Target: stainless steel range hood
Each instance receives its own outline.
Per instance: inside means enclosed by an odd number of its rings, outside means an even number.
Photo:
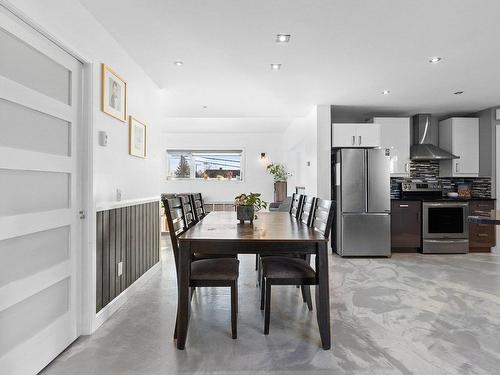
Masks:
[[[437,141],[433,139],[432,131],[431,118],[431,114],[418,114],[413,117],[413,144],[410,150],[410,160],[441,160],[458,159],[459,157],[451,153],[436,146]]]

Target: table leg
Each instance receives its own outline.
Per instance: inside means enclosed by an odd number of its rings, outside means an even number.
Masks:
[[[316,310],[317,318],[322,344],[322,348],[327,351],[331,346],[330,321],[329,283],[329,271],[328,266],[327,243],[320,243],[317,245],[316,266],[318,280],[318,284],[315,289]]]
[[[189,314],[190,305],[189,286],[190,263],[191,259],[190,252],[190,243],[185,241],[180,241],[179,256],[178,285],[178,305],[177,328],[177,348],[183,350],[185,346],[188,328]]]

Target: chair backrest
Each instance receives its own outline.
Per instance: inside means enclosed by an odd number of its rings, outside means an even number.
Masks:
[[[290,214],[298,219],[300,214],[301,214],[301,208],[303,201],[303,195],[297,194],[298,193],[293,193],[290,208]]]
[[[179,195],[178,198],[180,198],[182,206],[184,220],[185,228],[186,230],[193,226],[196,222],[192,204],[191,201],[190,197],[187,193],[187,195]]]
[[[328,238],[331,231],[334,216],[335,208],[335,202],[318,198],[316,200],[316,208],[314,212],[312,223],[312,227],[316,230],[320,232],[327,238]]]
[[[175,198],[167,198],[162,200],[163,202],[166,217],[173,250],[176,267],[177,270],[178,262],[179,246],[178,241],[178,237],[182,234],[187,230],[185,223],[183,211],[183,206],[182,201],[180,196]]]
[[[206,216],[206,212],[205,212],[203,199],[201,193],[197,193],[195,194],[191,194],[190,197],[194,215],[195,217],[195,221],[198,222]]]
[[[304,196],[303,199],[300,212],[300,216],[299,217],[302,222],[307,225],[311,225],[314,212],[315,208],[316,198],[311,196]]]

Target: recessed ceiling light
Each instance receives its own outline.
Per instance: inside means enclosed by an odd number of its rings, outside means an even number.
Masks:
[[[271,65],[271,69],[274,70],[280,70],[282,65],[283,64],[273,63]]]
[[[455,94],[453,95],[460,95],[464,93],[464,91],[458,91],[453,93]]]
[[[390,90],[383,90],[382,93],[384,95],[386,95],[390,94]]]
[[[433,57],[429,59],[429,62],[434,64],[439,62],[443,59],[440,57],[436,57],[438,56],[434,57]]]
[[[204,105],[203,108],[206,109],[208,108],[207,105]]]
[[[181,61],[174,61],[174,65],[178,66],[179,67],[183,66],[184,63]]]
[[[276,38],[276,42],[279,43],[288,43],[290,40],[291,35],[289,34],[277,34]]]

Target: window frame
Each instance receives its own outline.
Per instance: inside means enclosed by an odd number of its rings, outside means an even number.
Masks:
[[[240,183],[245,180],[246,162],[246,151],[244,147],[236,147],[231,149],[219,148],[166,148],[166,180],[171,181],[201,181],[205,183],[215,182]],[[191,163],[190,167],[191,177],[187,178],[181,178],[170,176],[171,173],[170,168],[170,153],[202,153],[205,152],[209,153],[214,152],[228,153],[232,152],[241,154],[240,169],[240,180],[231,180],[223,179],[221,180],[214,178],[206,180],[202,178],[192,177],[196,175],[195,167],[196,168],[194,161]]]

